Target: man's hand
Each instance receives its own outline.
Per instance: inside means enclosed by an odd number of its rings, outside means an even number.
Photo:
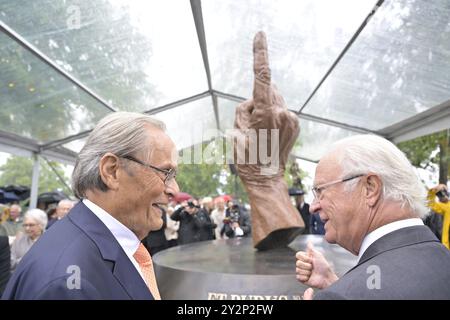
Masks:
[[[248,193],[252,209],[252,230],[253,243],[256,248],[261,250],[287,246],[302,230],[304,224],[299,214],[290,201],[287,185],[283,177],[288,156],[299,134],[298,116],[288,110],[284,100],[271,82],[266,36],[263,32],[259,32],[255,35],[253,48],[254,60],[254,84],[253,97],[239,105],[236,110],[235,123],[235,129],[232,138],[236,140],[234,144],[234,159],[238,173]]]
[[[437,194],[439,192],[443,190],[445,190],[445,192],[448,192],[448,189],[446,185],[444,184],[440,184],[430,189],[430,192],[433,194]]]
[[[311,288],[307,288],[309,289],[306,289],[302,297],[303,300],[313,300],[314,294],[314,290]]]
[[[309,286],[320,289],[323,289],[329,286],[333,283],[338,280],[337,276],[333,271],[324,256],[318,251],[314,249],[312,244],[308,241],[306,252],[302,251],[297,252],[296,255],[297,260],[296,263],[296,277],[298,281]]]
[[[235,230],[235,229],[240,227],[239,223],[237,222],[233,222],[232,225],[232,229]]]

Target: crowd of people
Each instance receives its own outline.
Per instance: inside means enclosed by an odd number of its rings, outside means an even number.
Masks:
[[[151,255],[170,247],[202,241],[233,238],[236,237],[248,237],[251,233],[251,222],[250,215],[246,206],[235,201],[225,201],[223,197],[218,196],[214,200],[210,197],[206,197],[201,199],[194,198],[177,203],[172,202],[165,206],[160,206],[163,222],[162,228],[155,231],[150,231],[147,237],[141,240]]]
[[[2,293],[11,273],[14,271],[21,260],[30,249],[38,240],[43,233],[55,222],[63,218],[70,210],[74,206],[74,202],[69,199],[64,199],[58,202],[56,206],[52,206],[45,212],[40,209],[33,209],[27,210],[22,216],[22,208],[18,203],[3,207],[0,213],[0,238],[2,238],[2,258],[0,261],[0,293]]]

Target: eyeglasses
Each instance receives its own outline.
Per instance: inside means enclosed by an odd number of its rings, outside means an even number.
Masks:
[[[312,191],[315,198],[319,200],[321,197],[322,191],[328,187],[338,183],[341,183],[346,182],[363,176],[366,174],[360,174],[358,175],[349,177],[349,178],[342,179],[326,183],[312,188]]]
[[[35,226],[38,224],[23,224],[22,226],[25,228],[30,227],[30,228]]]
[[[122,158],[135,162],[145,167],[147,167],[159,172],[163,173],[165,177],[164,177],[163,181],[165,185],[166,184],[176,177],[176,170],[172,168],[170,169],[163,169],[147,164],[146,164],[139,160],[131,156],[122,156]]]

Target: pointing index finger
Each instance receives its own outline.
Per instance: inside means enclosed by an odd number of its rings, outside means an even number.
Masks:
[[[253,97],[256,108],[268,108],[271,104],[271,74],[269,66],[267,41],[265,33],[263,31],[259,31],[254,38],[253,50],[254,58],[254,84]]]

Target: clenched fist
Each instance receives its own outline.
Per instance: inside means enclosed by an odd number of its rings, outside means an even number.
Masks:
[[[315,250],[312,244],[308,242],[306,251],[300,251],[296,253],[296,276],[298,281],[311,287],[321,289],[326,288],[336,281],[338,280],[338,278],[325,258],[319,251]]]

